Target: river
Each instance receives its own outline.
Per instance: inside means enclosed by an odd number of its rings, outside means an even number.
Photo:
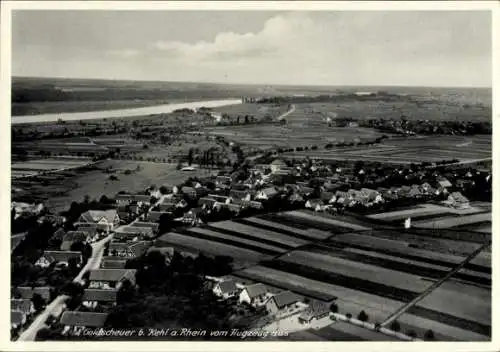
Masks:
[[[64,121],[72,121],[96,119],[132,117],[145,116],[155,114],[170,113],[178,109],[188,108],[189,109],[196,109],[202,107],[212,108],[230,105],[240,104],[242,103],[241,99],[227,99],[225,100],[216,100],[200,101],[181,103],[167,104],[135,108],[118,109],[114,110],[108,110],[85,112],[63,113],[33,115],[15,116],[11,117],[11,124],[19,124],[57,121],[60,119]]]

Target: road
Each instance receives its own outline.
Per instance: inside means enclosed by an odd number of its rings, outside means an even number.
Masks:
[[[290,110],[289,110],[283,114],[277,117],[277,119],[278,121],[283,119],[290,114],[294,112],[296,108],[295,109],[295,105],[291,105],[291,106]]]
[[[18,341],[34,341],[37,334],[40,329],[46,327],[45,322],[50,315],[57,316],[62,310],[64,308],[65,302],[70,296],[60,295],[53,300],[50,304],[46,306],[45,310],[39,314],[29,327],[25,330],[22,333],[18,339]]]
[[[441,279],[435,282],[419,295],[411,301],[405,305],[401,307],[392,314],[382,323],[381,322],[381,327],[384,327],[393,322],[403,314],[409,309],[420,301],[436,289],[460,270],[483,250],[492,244],[488,241],[471,253],[468,257]]]
[[[50,315],[58,316],[63,310],[65,306],[65,301],[70,297],[65,295],[58,295],[50,304],[46,306],[45,310],[41,312],[27,329],[23,331],[17,341],[34,341],[39,330],[46,327],[45,322]],[[110,235],[105,238],[92,244],[92,254],[85,265],[74,279],[73,282],[82,283],[82,278],[84,274],[90,270],[97,269],[99,268],[104,252],[105,244],[111,240],[113,235]]]

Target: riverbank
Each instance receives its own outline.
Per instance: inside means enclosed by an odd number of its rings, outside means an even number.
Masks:
[[[166,113],[170,113],[178,109],[197,109],[201,107],[213,108],[222,106],[238,104],[242,103],[241,99],[226,99],[222,100],[216,100],[198,101],[158,105],[132,108],[105,110],[83,112],[63,113],[32,115],[12,116],[11,121],[12,125],[20,124],[35,123],[53,122],[61,120],[64,121],[71,121],[88,120],[110,118],[117,118],[143,116]]]

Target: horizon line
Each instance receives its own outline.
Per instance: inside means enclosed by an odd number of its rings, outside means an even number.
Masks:
[[[170,80],[160,80],[138,79],[130,79],[122,78],[118,79],[110,78],[87,78],[79,77],[45,76],[33,76],[11,75],[11,86],[12,84],[12,79],[17,78],[46,79],[88,80],[113,81],[119,82],[124,81],[156,83],[191,83],[206,84],[229,85],[261,86],[306,87],[381,87],[396,88],[400,87],[411,88],[461,88],[488,89],[492,89],[492,86],[477,86],[473,85],[467,86],[425,85],[405,85],[397,84],[393,85],[389,84],[362,84],[356,85],[342,84],[344,85],[336,84],[319,84],[313,85],[313,84],[269,83],[251,83],[211,81],[192,81]]]

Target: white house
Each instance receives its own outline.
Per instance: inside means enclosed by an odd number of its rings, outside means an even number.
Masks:
[[[269,292],[266,286],[261,283],[251,285],[247,286],[240,292],[239,298],[239,302],[241,303],[245,302],[255,307],[264,305],[269,297]]]
[[[276,196],[278,193],[274,187],[268,187],[257,192],[255,199],[260,200],[268,200]]]
[[[83,224],[96,224],[98,229],[102,230],[109,233],[110,232],[120,225],[120,219],[116,209],[111,210],[104,210],[106,211],[98,210],[90,210],[80,215],[79,219],[74,225],[78,227]]]
[[[238,294],[239,290],[234,281],[230,280],[226,281],[223,281],[219,282],[214,286],[213,291],[215,295],[224,299],[228,299],[228,298],[236,296]]]

